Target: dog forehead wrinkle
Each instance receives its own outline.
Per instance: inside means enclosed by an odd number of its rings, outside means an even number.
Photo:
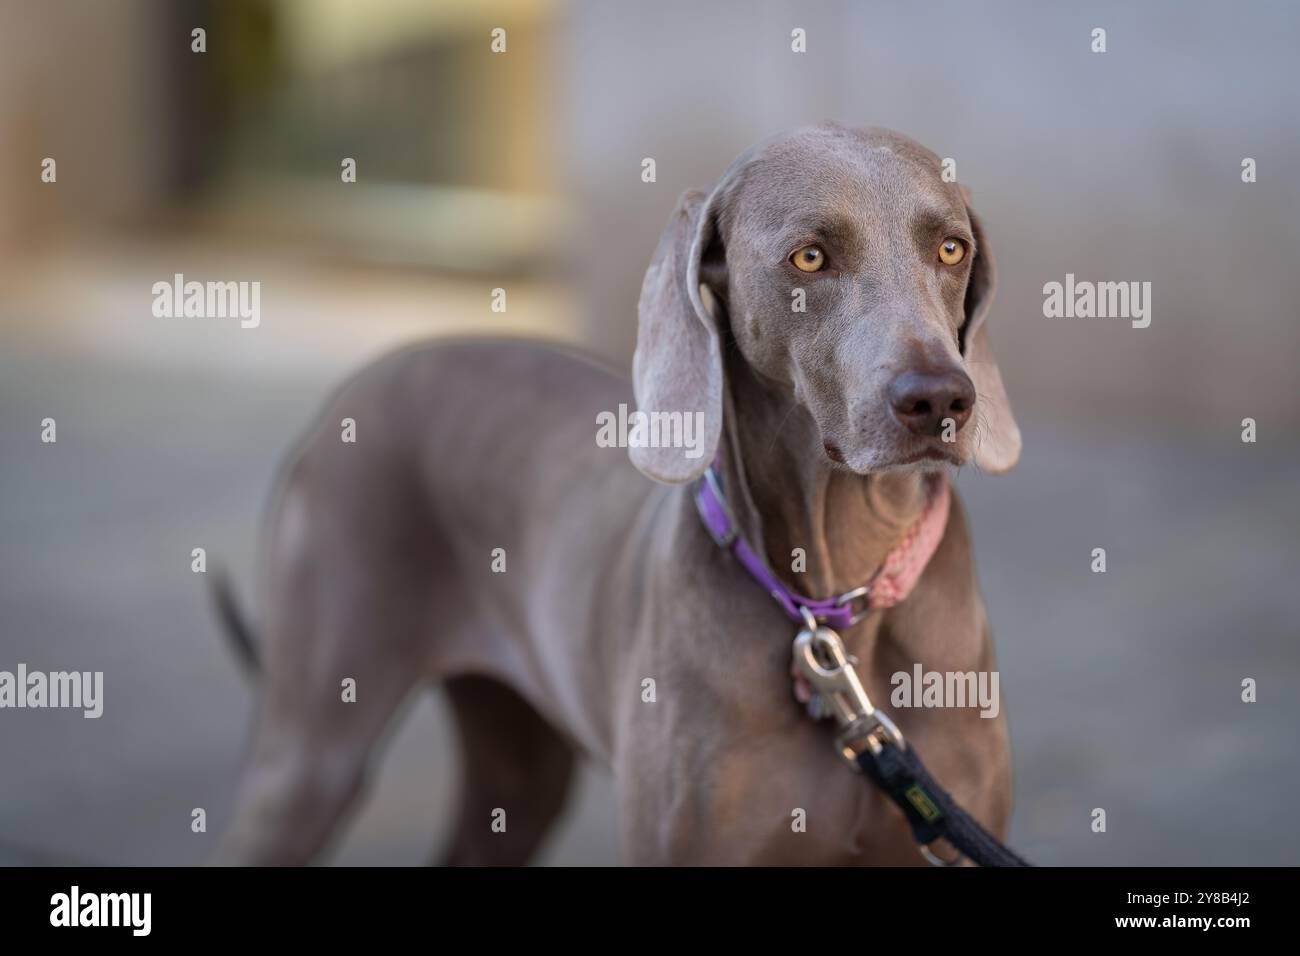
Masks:
[[[964,207],[959,216],[957,207],[948,208],[934,206],[927,203],[919,208],[912,216],[912,227],[915,235],[919,238],[928,238],[931,234],[940,232],[960,238],[970,246],[973,242],[968,217],[964,212]]]
[[[957,213],[954,191],[941,182],[937,157],[925,154],[919,146],[903,152],[890,145],[866,146],[842,131],[828,143],[825,130],[816,128],[802,136],[797,135],[759,151],[728,179],[731,192],[723,221],[729,228],[740,215],[748,228],[770,232],[802,217],[833,217],[862,231],[882,224],[874,220],[897,221],[904,219],[923,195],[934,207],[948,210],[949,217]]]

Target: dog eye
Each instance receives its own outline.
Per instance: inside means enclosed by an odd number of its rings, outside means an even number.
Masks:
[[[818,245],[808,245],[797,250],[791,255],[790,260],[797,268],[804,272],[811,273],[817,272],[824,268],[826,259],[824,251]]]
[[[940,261],[947,265],[956,265],[962,261],[966,252],[966,246],[960,239],[948,238],[940,245],[938,254]]]

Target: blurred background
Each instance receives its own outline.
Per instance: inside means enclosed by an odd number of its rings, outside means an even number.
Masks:
[[[72,711],[0,711],[0,864],[201,862],[228,819],[254,702],[208,610],[204,578],[189,570],[192,547],[231,567],[247,602],[257,587],[254,545],[277,467],[340,378],[391,347],[447,332],[526,333],[573,341],[629,366],[640,276],[680,192],[712,183],[738,152],[773,132],[826,119],[897,128],[958,163],[1001,267],[993,342],[1026,439],[1021,466],[1006,478],[961,475],[998,648],[1017,771],[1013,844],[1040,864],[1296,864],[1300,656],[1297,366],[1300,362],[1300,93],[1293,77],[1300,11],[1286,3],[965,4],[332,0],[0,1],[0,668],[105,670],[106,714],[93,722]],[[457,755],[435,692],[412,702],[332,863],[419,863],[447,838]],[[187,279],[260,280],[262,324],[153,318],[151,285],[180,271]],[[588,767],[542,863],[615,863],[616,823],[609,775]],[[1152,282],[1152,323],[1044,319],[1042,286],[1070,272],[1080,279]],[[1108,833],[1090,832],[1091,808],[1107,809]],[[40,443],[42,418],[57,419],[58,443]],[[192,808],[207,809],[208,833],[190,832]],[[1108,573],[1090,573],[1094,547],[1107,548]],[[1241,703],[1241,680],[1258,680],[1258,703]],[[1258,442],[1240,441],[1244,417],[1258,420]],[[1257,160],[1258,182],[1241,182],[1242,158]],[[342,159],[356,159],[357,183],[340,182]],[[1107,53],[1090,52],[1094,27],[1107,30]],[[490,311],[495,287],[508,290],[508,312]],[[57,182],[41,182],[44,158],[57,160]],[[793,29],[806,30],[807,53],[791,52]],[[645,157],[656,159],[657,182],[640,180]],[[206,29],[206,53],[191,52],[194,28]],[[491,52],[493,29],[505,29],[506,52]]]

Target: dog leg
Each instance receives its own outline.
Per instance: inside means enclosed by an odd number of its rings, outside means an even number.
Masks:
[[[359,793],[370,751],[413,683],[411,673],[382,675],[356,670],[358,686],[356,703],[341,702],[339,683],[331,679],[300,693],[290,706],[277,705],[272,697],[266,701],[267,711],[260,720],[251,763],[237,799],[235,819],[218,852],[216,863],[249,865],[302,865],[315,857]],[[339,724],[337,709],[348,708],[349,720]]]
[[[286,503],[277,547],[273,550],[261,704],[250,763],[237,799],[235,819],[216,855],[215,863],[298,865],[314,858],[359,792],[370,751],[415,683],[423,678],[420,643],[429,604],[416,579],[395,570],[385,574],[368,573],[383,561],[385,543],[333,520],[330,512],[311,513],[302,496],[292,490]]]
[[[446,685],[460,731],[463,770],[459,817],[451,844],[442,861],[446,865],[522,865],[529,860],[564,806],[575,761],[572,748],[527,702],[506,685],[488,678],[467,676],[451,679]],[[497,810],[505,810],[503,831],[492,828]]]

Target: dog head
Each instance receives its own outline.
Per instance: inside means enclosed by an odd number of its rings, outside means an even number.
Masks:
[[[704,412],[704,455],[690,458],[674,448],[632,448],[632,462],[650,477],[667,482],[692,481],[712,461],[721,432],[724,401],[724,348],[735,348],[755,374],[807,412],[830,464],[862,474],[975,462],[990,472],[1008,471],[1020,456],[1020,438],[989,343],[987,316],[996,280],[991,248],[962,186],[942,181],[940,158],[904,136],[881,129],[851,130],[831,123],[786,134],[752,149],[735,161],[711,193],[685,193],[664,232],[642,288],[633,382],[641,412]]]

